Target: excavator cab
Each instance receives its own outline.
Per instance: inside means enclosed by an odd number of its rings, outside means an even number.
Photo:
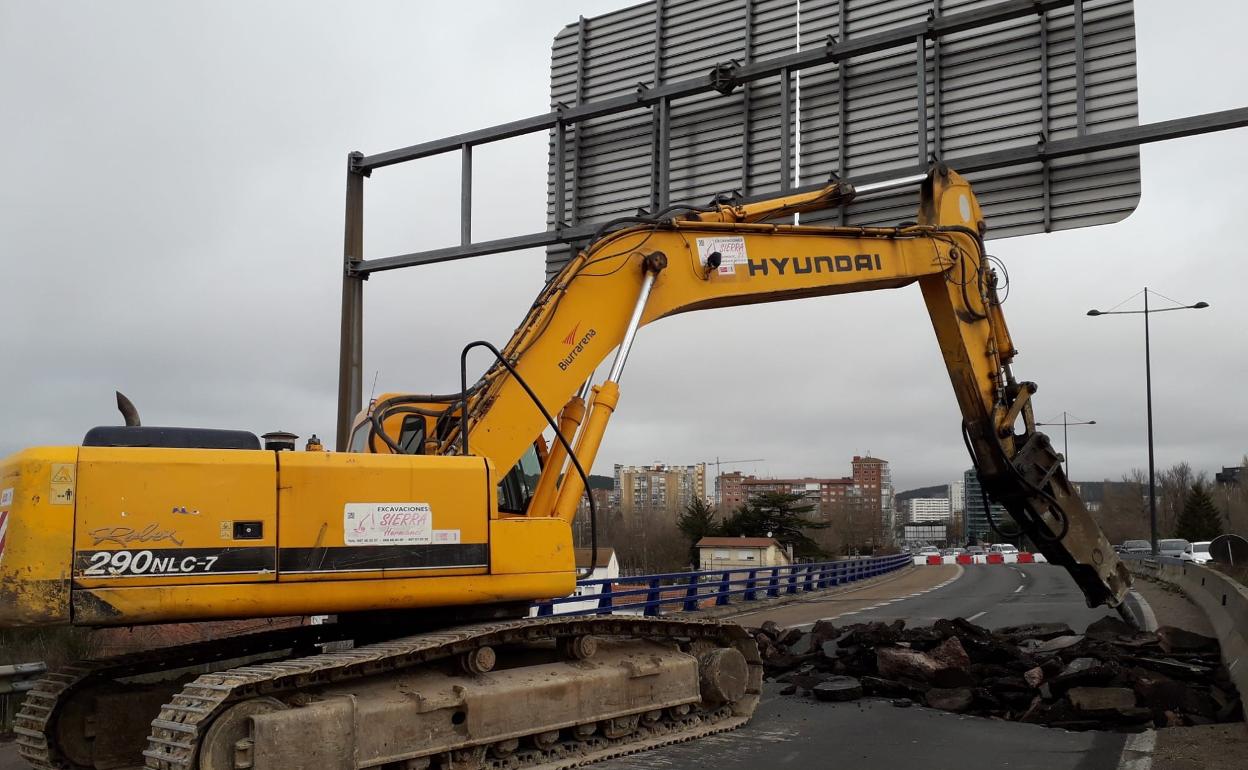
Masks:
[[[439,416],[433,414],[391,411],[381,416],[381,432],[373,431],[373,413],[378,407],[403,396],[401,394],[387,393],[374,400],[367,409],[359,413],[353,422],[348,451],[358,453],[393,454],[437,454]],[[445,413],[450,405],[443,403],[412,404],[424,412]],[[380,432],[393,441],[398,446],[398,453],[381,437]],[[452,410],[455,415],[459,410]]]

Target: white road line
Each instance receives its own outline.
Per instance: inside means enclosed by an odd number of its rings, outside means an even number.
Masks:
[[[973,621],[987,613],[987,611],[982,611],[967,618],[968,621]]]
[[[1148,730],[1144,732],[1130,735],[1124,745],[1117,768],[1121,770],[1150,770],[1153,752],[1155,748],[1157,733],[1153,730]]]

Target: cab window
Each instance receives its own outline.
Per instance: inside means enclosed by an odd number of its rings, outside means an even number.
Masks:
[[[424,454],[425,434],[425,418],[421,415],[407,415],[402,423],[398,445],[403,454]]]
[[[536,447],[531,445],[520,460],[503,478],[498,487],[498,508],[501,513],[516,514],[526,514],[530,500],[535,490],[541,469]]]
[[[369,433],[370,423],[366,421],[358,425],[351,437],[348,449],[349,452],[358,453],[363,453],[367,451],[367,442]]]

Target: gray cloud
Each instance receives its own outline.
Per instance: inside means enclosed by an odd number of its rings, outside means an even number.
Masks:
[[[380,151],[541,112],[547,103],[549,42],[564,23],[620,7],[622,2],[585,2],[418,4],[11,3],[0,6],[0,93],[7,108],[0,139],[8,151],[7,184],[0,188],[0,250],[4,267],[0,311],[0,454],[35,444],[75,443],[91,425],[117,422],[111,392],[118,387],[135,399],[147,422],[333,434],[344,157],[348,150]],[[1138,211],[1120,225],[992,243],[1014,279],[1006,312],[1021,353],[1016,373],[1040,383],[1037,409],[1043,420],[1066,410],[1099,424],[1070,431],[1075,477],[1113,478],[1144,463],[1143,338],[1138,318],[1085,318],[1088,307],[1109,307],[1147,285],[1185,302],[1205,299],[1213,310],[1158,316],[1152,332],[1159,464],[1187,459],[1205,471],[1235,462],[1248,448],[1242,405],[1248,311],[1239,296],[1248,276],[1239,235],[1242,181],[1248,174],[1243,131],[1144,148],[1144,195]],[[623,382],[623,400],[597,464],[759,457],[761,473],[842,475],[855,452],[888,457],[900,487],[952,480],[968,465],[958,431],[960,418],[916,287],[890,292],[698,313],[669,319],[643,330]],[[366,388],[377,371],[377,390],[453,390],[461,344],[474,338],[505,340],[542,284],[542,255],[532,251],[377,275],[366,285]],[[1248,9],[1224,0],[1199,13],[1175,4],[1137,3],[1141,113],[1145,122],[1242,105],[1248,78],[1237,58]],[[377,256],[448,245],[457,240],[458,160],[449,157],[377,172],[367,185],[367,253]],[[532,231],[544,222],[545,140],[533,137],[478,149],[474,225],[479,238]]]

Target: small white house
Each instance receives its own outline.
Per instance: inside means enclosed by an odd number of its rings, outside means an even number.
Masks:
[[[699,571],[713,570],[784,566],[792,563],[791,556],[785,546],[772,538],[748,537],[704,537],[696,545],[699,552]]]
[[[597,555],[592,572],[586,579],[597,579],[618,578],[620,573],[618,561],[613,548],[600,546],[597,550]],[[582,573],[590,567],[591,548],[574,548],[577,572]]]

